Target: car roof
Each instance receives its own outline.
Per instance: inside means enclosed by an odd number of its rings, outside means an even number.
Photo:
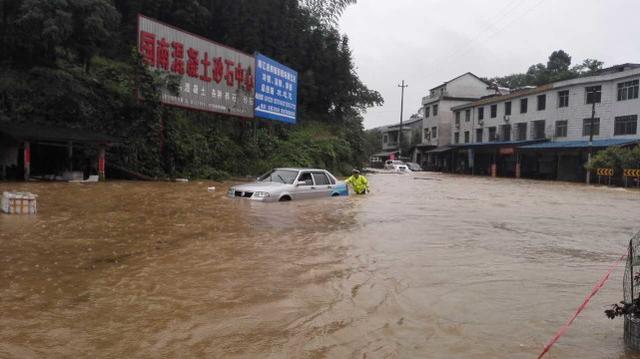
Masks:
[[[312,168],[275,168],[275,170],[281,170],[298,171],[328,171],[324,169]]]

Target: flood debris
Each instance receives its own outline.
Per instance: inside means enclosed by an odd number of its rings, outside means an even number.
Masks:
[[[35,215],[37,212],[37,195],[29,192],[3,192],[0,208],[1,208],[1,212],[8,214],[20,214]]]

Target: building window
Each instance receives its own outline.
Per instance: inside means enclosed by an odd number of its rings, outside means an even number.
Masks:
[[[457,144],[459,143],[459,132],[455,132],[454,135],[454,143]]]
[[[470,120],[470,111],[472,110],[466,110],[465,113],[465,122],[469,122]]]
[[[501,130],[501,141],[511,141],[511,129],[512,129],[511,125],[502,125]]]
[[[469,143],[470,139],[470,133],[469,131],[465,131],[464,133],[464,137],[465,143]]]
[[[525,141],[527,138],[527,123],[518,123],[517,126],[516,131],[517,129],[517,140],[520,141]]]
[[[639,80],[627,81],[629,82],[618,83],[617,88],[618,88],[617,99],[618,101],[622,101],[632,99],[637,99],[639,92]]]
[[[430,116],[430,108],[428,105],[425,109],[425,118],[429,118]]]
[[[489,142],[493,142],[496,141],[496,127],[489,127],[489,136],[488,140]]]
[[[433,116],[437,116],[438,114],[438,105],[433,105]]]
[[[476,142],[478,143],[482,143],[483,141],[483,129],[479,128],[481,129],[476,129]]]
[[[520,113],[527,113],[528,101],[528,99],[526,98],[520,100]]]
[[[558,94],[558,107],[562,108],[563,107],[568,107],[569,103],[569,91],[567,90],[565,91],[559,91]]]
[[[543,120],[538,120],[540,121],[535,121],[532,123],[533,127],[533,139],[536,140],[541,139],[545,139],[546,135],[545,134],[545,121]]]
[[[616,117],[615,120],[614,131],[614,135],[618,136],[619,135],[635,135],[637,132],[637,115],[626,116]]]
[[[388,143],[388,136],[386,133],[383,137],[383,142],[384,144]]]
[[[424,129],[424,137],[426,141],[429,141],[431,139],[431,135],[428,128],[426,129]]]
[[[459,124],[460,122],[460,113],[461,112],[457,111],[455,113],[455,118],[456,124]]]
[[[438,128],[436,127],[432,127],[431,131],[432,135],[433,138],[437,138],[437,134],[438,130],[437,132]]]
[[[505,114],[506,116],[510,116],[511,114],[511,106],[512,104],[510,100],[509,102],[505,102],[504,107],[505,105]]]
[[[497,116],[497,104],[493,105],[492,104],[490,108],[491,118],[496,118]]]
[[[484,107],[480,107],[479,109],[478,107],[478,118],[479,120],[483,120],[484,118]]]
[[[541,95],[537,96],[537,110],[540,111],[545,110],[546,108],[546,94]]]
[[[597,86],[585,87],[586,95],[586,102],[587,104],[600,103],[601,101],[601,85]]]
[[[567,137],[568,124],[568,120],[563,120],[561,121],[556,121],[555,132],[555,137]]]
[[[600,123],[600,119],[596,117],[593,121],[593,126],[591,126],[592,123],[591,118],[588,118],[583,120],[583,136],[590,136],[592,129],[593,131],[593,135],[595,136],[599,136]]]

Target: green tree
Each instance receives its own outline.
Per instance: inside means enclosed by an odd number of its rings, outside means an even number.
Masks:
[[[571,67],[571,56],[563,50],[556,50],[550,55],[546,64],[540,63],[530,66],[525,73],[518,73],[500,77],[489,78],[488,81],[513,89],[528,86],[538,86],[553,82],[571,79],[577,77],[590,75],[602,68],[603,62],[592,59],[585,59],[582,64]]]
[[[585,59],[582,64],[574,66],[572,70],[582,76],[590,75],[598,71],[602,70],[604,63],[601,61],[594,59]]]
[[[345,10],[349,5],[356,4],[358,0],[299,0],[306,8],[310,10],[311,14],[320,20],[321,22],[335,25]]]
[[[112,4],[105,0],[69,0],[70,8],[72,15],[73,31],[69,39],[69,47],[74,49],[85,72],[89,72],[91,60],[98,52],[98,50],[110,44],[120,22],[120,15]]]
[[[553,51],[549,58],[547,64],[547,69],[552,73],[558,73],[567,72],[571,64],[571,57],[565,51],[561,50]]]

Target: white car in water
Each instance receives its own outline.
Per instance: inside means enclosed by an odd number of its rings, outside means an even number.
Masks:
[[[398,160],[387,160],[384,167],[387,171],[388,170],[401,173],[410,173],[412,172],[405,162]]]
[[[230,187],[228,191],[228,196],[235,198],[247,198],[252,200],[268,202],[285,201],[313,198],[344,196],[348,196],[349,193],[347,185],[342,181],[337,180],[330,172],[322,169],[290,168],[277,168],[259,177],[256,183],[243,184]]]

